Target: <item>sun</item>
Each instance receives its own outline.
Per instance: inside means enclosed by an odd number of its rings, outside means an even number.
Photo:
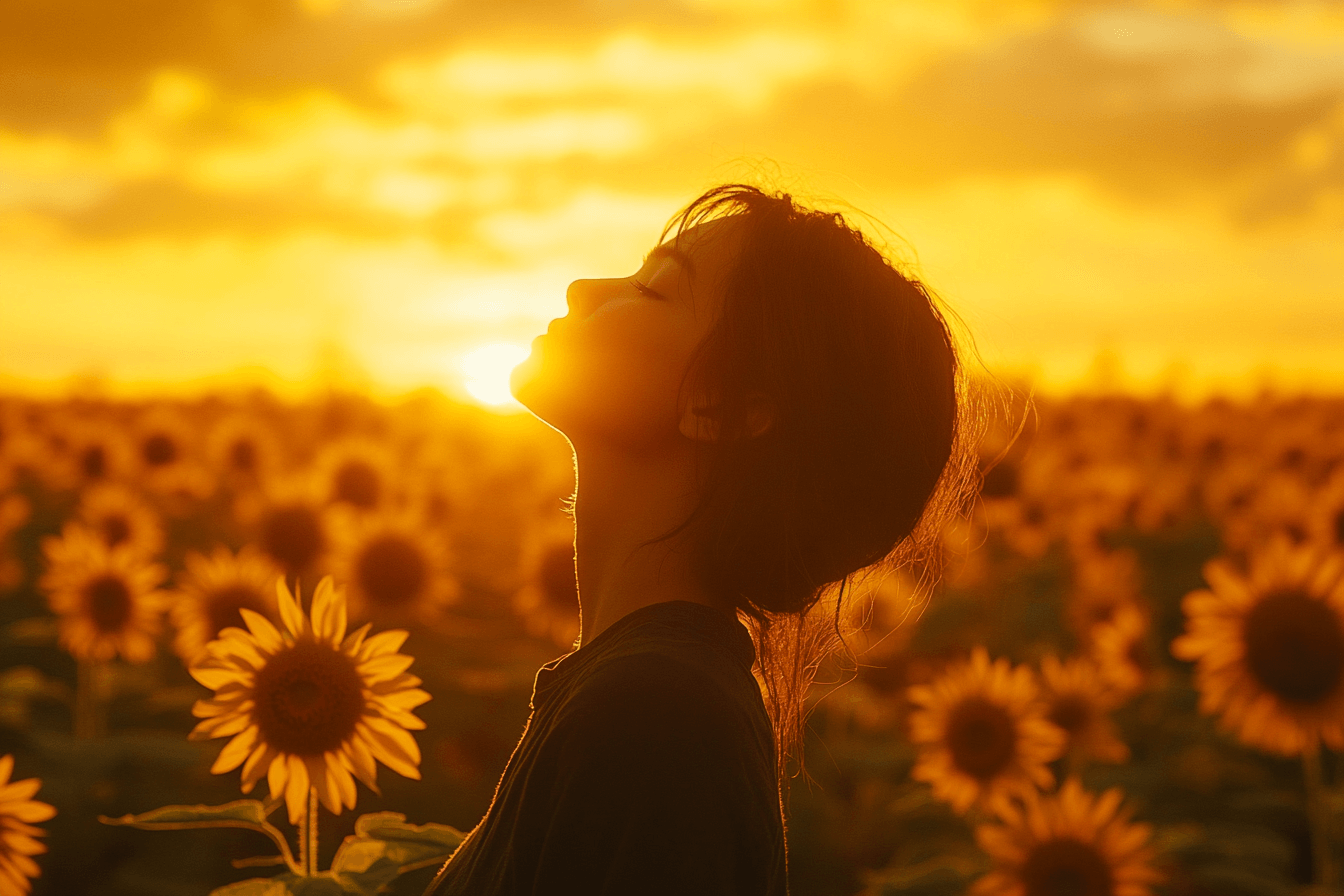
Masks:
[[[459,364],[464,375],[464,388],[476,400],[484,404],[494,406],[517,405],[510,391],[510,374],[515,367],[529,356],[530,350],[526,347],[511,343],[493,343],[475,348],[463,356]]]

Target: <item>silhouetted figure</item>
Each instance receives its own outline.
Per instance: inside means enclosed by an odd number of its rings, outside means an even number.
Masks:
[[[820,656],[833,645],[811,630],[823,592],[859,569],[917,559],[935,541],[944,515],[963,495],[976,461],[964,438],[963,387],[954,341],[924,286],[902,274],[840,216],[801,208],[790,196],[726,184],[706,192],[675,216],[636,274],[628,278],[574,281],[567,291],[569,314],[555,321],[512,376],[512,392],[530,411],[569,438],[578,475],[573,505],[581,630],[578,648],[537,672],[530,718],[500,780],[489,810],[426,891],[435,896],[724,894],[787,894],[785,763],[800,743],[802,701]]]

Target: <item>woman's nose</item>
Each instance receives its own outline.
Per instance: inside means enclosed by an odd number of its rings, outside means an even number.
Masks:
[[[609,298],[613,291],[612,287],[620,282],[619,280],[597,279],[580,279],[572,282],[567,289],[567,303],[571,316],[580,320],[588,316]]]

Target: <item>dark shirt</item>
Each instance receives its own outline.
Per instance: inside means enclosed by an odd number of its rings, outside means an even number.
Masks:
[[[531,716],[505,768],[488,811],[437,875],[424,896],[663,896],[787,896],[785,839],[775,767],[772,728],[751,667],[756,653],[750,635],[738,620],[708,606],[684,600],[647,605],[626,615],[581,648],[541,667],[535,677]]]

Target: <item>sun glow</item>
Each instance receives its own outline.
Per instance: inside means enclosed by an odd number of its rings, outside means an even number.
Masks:
[[[464,388],[476,401],[495,407],[518,406],[510,391],[510,376],[512,369],[529,356],[529,349],[513,343],[492,343],[475,349],[465,354],[460,363],[464,378]]]

